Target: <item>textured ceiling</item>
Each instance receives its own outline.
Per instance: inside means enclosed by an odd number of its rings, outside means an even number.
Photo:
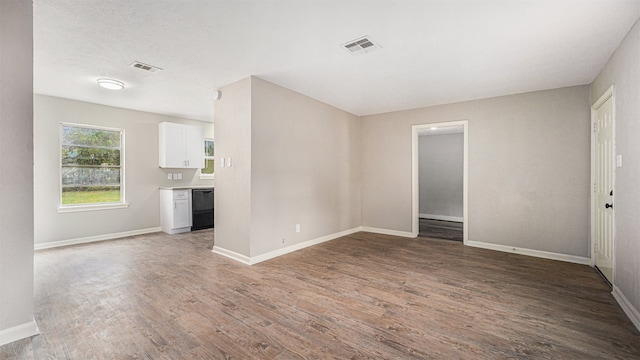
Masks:
[[[546,1],[506,0],[484,1],[267,1],[127,0],[34,0],[34,87],[36,93],[208,121],[213,119],[213,90],[246,77],[254,75],[358,115],[365,115],[502,95],[591,83],[640,15],[640,1],[599,0]],[[383,47],[365,54],[350,55],[339,45],[365,35],[373,39]],[[111,77],[125,82],[126,90],[114,91],[98,88],[96,78]],[[152,74],[128,66],[135,60],[164,69]]]

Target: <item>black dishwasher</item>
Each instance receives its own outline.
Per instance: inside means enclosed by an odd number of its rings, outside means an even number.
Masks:
[[[191,229],[192,231],[210,228],[214,228],[214,188],[199,188],[197,189],[192,189],[192,213],[193,223]]]

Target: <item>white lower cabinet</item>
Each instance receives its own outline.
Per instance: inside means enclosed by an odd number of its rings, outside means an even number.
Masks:
[[[192,221],[192,209],[191,189],[160,189],[160,200],[161,230],[166,233],[173,234],[187,232],[191,231]]]

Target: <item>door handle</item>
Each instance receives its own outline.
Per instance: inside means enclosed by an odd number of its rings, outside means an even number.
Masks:
[[[613,204],[607,204],[609,203],[605,204],[605,208],[613,208]]]

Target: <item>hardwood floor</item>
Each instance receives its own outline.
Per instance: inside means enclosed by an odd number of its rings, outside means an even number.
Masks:
[[[436,239],[441,239],[459,241],[463,241],[463,222],[457,222],[420,218],[419,220],[419,232],[418,236]]]
[[[448,358],[469,359],[640,359],[640,335],[625,315],[598,274],[591,267],[462,246],[457,242],[359,233],[299,251],[249,267],[209,252],[214,234],[207,230],[171,236],[159,233],[118,240],[40,251],[35,254],[35,313],[42,335],[0,347],[0,359],[287,359],[310,358],[365,359]]]

